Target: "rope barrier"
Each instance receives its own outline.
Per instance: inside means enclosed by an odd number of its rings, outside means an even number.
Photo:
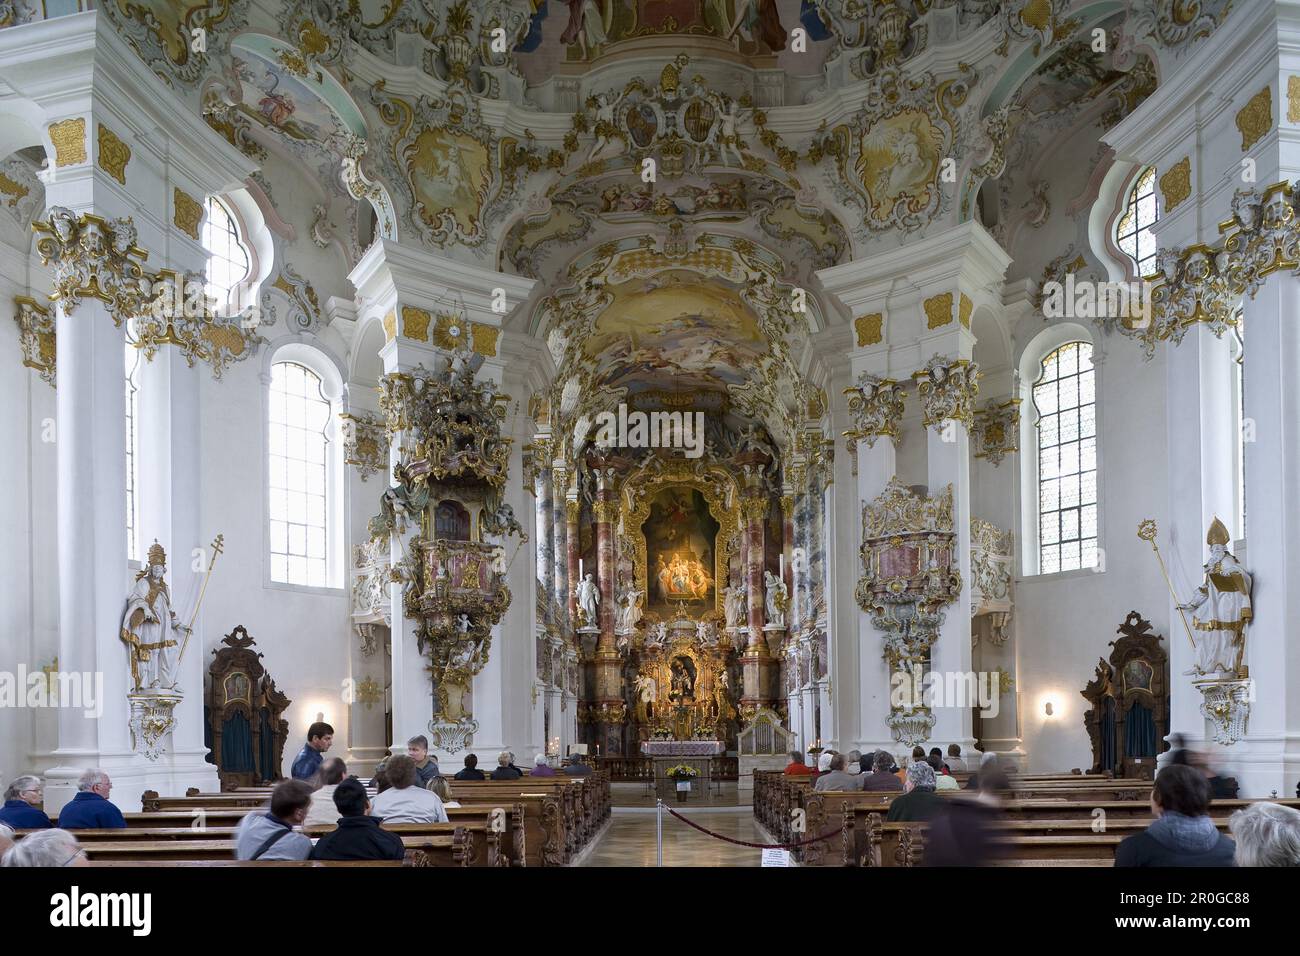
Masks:
[[[748,848],[761,849],[779,849],[790,850],[814,844],[834,837],[842,833],[838,828],[818,836],[797,842],[772,844],[757,843],[739,840],[711,831],[677,812],[666,805],[662,805],[664,809],[674,817],[705,834],[716,839],[732,844]]]

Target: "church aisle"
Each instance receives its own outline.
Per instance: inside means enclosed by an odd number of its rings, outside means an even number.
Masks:
[[[628,866],[635,867],[654,867],[656,863],[656,813],[639,810],[632,811],[615,808],[609,826],[580,865],[588,867]],[[703,834],[664,812],[664,867],[728,867],[759,866],[760,850],[730,844]],[[719,810],[691,810],[685,811],[694,822],[722,835],[751,842],[764,842],[747,807],[738,812]]]

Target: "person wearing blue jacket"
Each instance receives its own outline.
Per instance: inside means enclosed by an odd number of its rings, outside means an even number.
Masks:
[[[43,788],[40,778],[32,775],[24,775],[16,778],[10,783],[4,794],[4,804],[0,811],[0,823],[5,824],[15,829],[34,829],[49,828],[51,824],[49,818],[41,808],[43,797]]]
[[[112,787],[108,774],[98,768],[84,771],[79,780],[78,792],[71,801],[62,808],[58,820],[58,826],[62,829],[95,829],[126,828],[126,822],[120,810],[108,800]]]
[[[323,761],[323,754],[331,747],[334,730],[329,724],[322,722],[314,722],[308,729],[306,743],[291,765],[291,778],[299,780],[312,780],[318,772]]]

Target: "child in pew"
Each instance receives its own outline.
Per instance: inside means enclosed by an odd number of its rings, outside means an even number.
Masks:
[[[294,827],[301,825],[306,818],[313,792],[312,786],[301,780],[287,780],[277,784],[272,793],[269,812],[255,811],[246,815],[237,827],[235,834],[235,855],[237,860],[245,861],[260,860],[307,860],[312,850],[311,840],[302,833],[294,832]]]
[[[309,858],[316,860],[402,860],[406,854],[402,840],[397,834],[380,829],[380,818],[370,815],[371,808],[365,788],[359,781],[349,778],[340,783],[334,793],[334,800],[340,815],[337,829],[320,837]]]

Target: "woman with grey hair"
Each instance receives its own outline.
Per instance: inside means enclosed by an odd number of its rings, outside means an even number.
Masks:
[[[50,827],[51,823],[47,815],[40,809],[43,803],[43,786],[39,777],[32,775],[23,775],[14,779],[5,790],[3,808],[0,808],[0,824],[5,824],[15,829],[41,829]]]
[[[1267,802],[1258,802],[1235,812],[1229,819],[1229,829],[1236,843],[1235,862],[1238,867],[1289,867],[1300,866],[1300,811],[1278,804]]]
[[[14,830],[6,824],[0,824],[0,860],[4,855],[15,844],[14,835]]]
[[[19,841],[0,858],[0,867],[56,867],[88,865],[84,852],[73,834],[62,829],[51,829],[28,835]]]

